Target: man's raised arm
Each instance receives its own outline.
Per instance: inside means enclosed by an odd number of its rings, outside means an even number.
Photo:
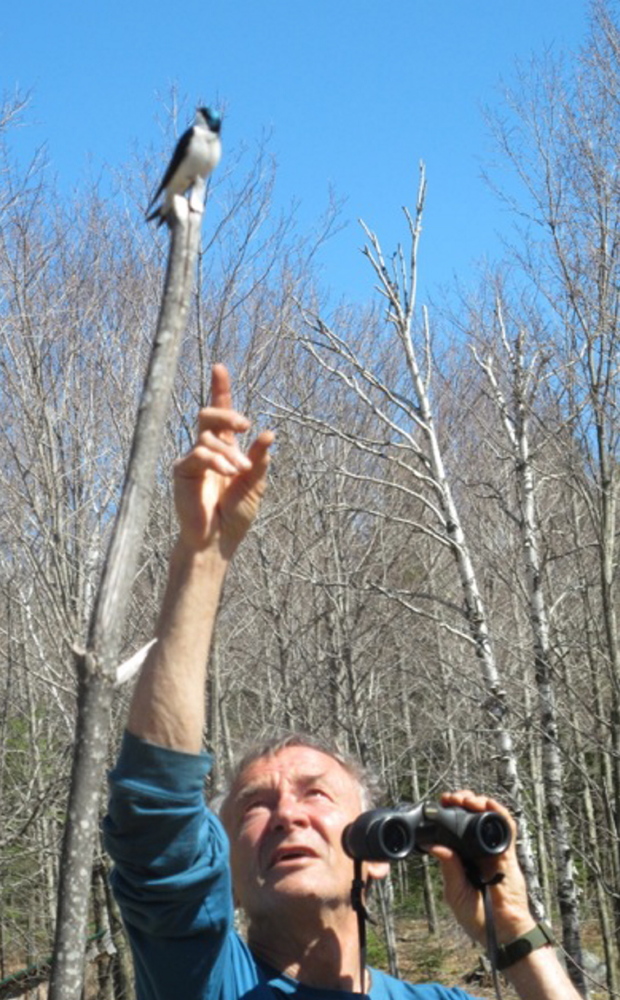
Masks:
[[[197,439],[192,449],[174,464],[174,493],[180,533],[171,555],[168,580],[156,633],[157,641],[150,651],[137,682],[130,709],[127,728],[133,734],[155,744],[189,752],[200,751],[205,717],[205,682],[209,648],[220,595],[229,562],[256,516],[265,487],[272,433],[261,432],[245,455],[237,445],[236,435],[249,430],[249,421],[232,408],[229,375],[224,365],[212,367],[211,405],[199,412]]]

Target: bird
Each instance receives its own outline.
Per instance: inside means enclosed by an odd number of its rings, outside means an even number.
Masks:
[[[222,121],[220,113],[208,107],[197,107],[194,124],[181,135],[161,182],[150,201],[146,210],[146,222],[158,219],[158,226],[162,225],[171,209],[174,195],[183,194],[194,184],[199,177],[206,179],[219,163],[221,156],[221,148],[220,133]],[[151,212],[152,208],[165,190],[165,194],[162,204]]]

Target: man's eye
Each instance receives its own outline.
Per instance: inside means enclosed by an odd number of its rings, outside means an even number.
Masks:
[[[266,806],[265,799],[254,799],[247,802],[244,810],[245,814],[250,813]]]
[[[311,788],[307,793],[309,797],[329,798],[325,790],[320,788]]]

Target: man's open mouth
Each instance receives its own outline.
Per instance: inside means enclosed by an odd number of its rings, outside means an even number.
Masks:
[[[270,859],[269,868],[273,868],[277,865],[284,863],[292,863],[307,858],[314,858],[317,856],[315,851],[302,845],[283,845],[274,851]]]

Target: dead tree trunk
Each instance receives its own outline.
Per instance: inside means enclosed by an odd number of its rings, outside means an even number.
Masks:
[[[98,802],[108,743],[109,717],[123,626],[149,508],[164,423],[171,395],[181,337],[186,324],[198,250],[202,211],[192,210],[184,199],[176,198],[174,208],[169,259],[161,309],[139,410],[121,501],[90,624],[86,650],[75,650],[78,678],[78,711],[72,772],[62,852],[50,1000],[81,1000],[84,977],[84,958],[93,854],[98,822]],[[200,193],[194,188],[194,201]]]

